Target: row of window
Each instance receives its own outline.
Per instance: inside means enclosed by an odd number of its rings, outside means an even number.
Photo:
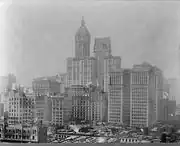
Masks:
[[[149,77],[147,72],[135,72],[137,73],[132,73],[132,84],[148,84],[148,81]]]
[[[33,88],[49,88],[51,86],[48,84],[33,84]]]

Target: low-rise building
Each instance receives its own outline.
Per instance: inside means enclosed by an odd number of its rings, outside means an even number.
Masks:
[[[9,126],[3,131],[5,131],[4,136],[2,139],[2,140],[9,141],[29,142],[38,143],[36,142],[41,143],[46,143],[47,141],[47,127],[41,126],[40,128],[39,126],[27,127],[20,125],[12,125],[14,126]]]
[[[4,139],[4,120],[0,120],[0,140]]]

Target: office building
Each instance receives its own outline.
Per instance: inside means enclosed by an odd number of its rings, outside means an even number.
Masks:
[[[9,116],[8,119],[8,123],[13,125],[14,124],[31,124],[33,119],[34,119],[34,100],[35,96],[32,94],[30,94],[26,95],[21,87],[17,88],[12,90],[14,91],[10,91],[9,94],[9,98],[8,102],[9,102],[8,106],[9,106],[8,112]]]
[[[71,87],[72,97],[72,120],[77,121],[84,121],[89,122],[89,120],[91,120],[95,122],[100,121],[107,121],[107,94],[103,93],[100,89],[97,88],[94,92],[91,93],[92,96],[88,96],[90,95],[84,92],[84,86],[78,85],[74,85]],[[91,97],[91,99],[89,98]]]
[[[139,65],[134,65],[131,74],[131,98],[130,117],[130,125],[134,127],[142,127],[151,125],[153,123],[158,120],[160,111],[160,99],[162,98],[163,90],[163,78],[162,71],[156,67],[145,62]]]
[[[108,122],[113,123],[122,123],[123,121],[123,71],[121,68],[118,72],[118,70],[109,72],[109,79],[108,96]]]
[[[52,123],[56,125],[63,125],[63,103],[64,97],[62,96],[51,96],[52,104]]]
[[[84,88],[83,86],[79,85],[73,85],[72,87],[71,85],[72,99],[72,120],[75,121],[88,121],[90,117],[89,112],[91,104],[90,103],[89,97],[85,95]]]
[[[67,124],[70,120],[72,116],[71,117],[72,113],[72,96],[66,92],[67,93],[55,96],[51,96],[52,104],[52,123],[56,125],[64,125],[65,123]]]
[[[73,95],[70,89],[69,88],[65,88],[65,92],[63,94],[64,98],[63,103],[63,123],[69,123],[70,119],[71,121],[72,113],[72,107]]]
[[[38,121],[42,121],[43,123],[48,124],[52,119],[52,101],[50,97],[46,95],[36,95],[35,100],[35,117]]]
[[[104,61],[105,57],[107,57],[111,55],[111,42],[110,37],[105,37],[103,38],[95,38],[94,50],[94,54],[96,61],[96,77],[98,80],[98,82],[102,89],[104,85]]]
[[[103,84],[104,88],[103,86],[105,92],[108,92],[109,82],[109,75],[110,77],[109,73],[111,72],[115,72],[115,71],[120,69],[121,67],[121,57],[119,56],[113,56],[111,55],[104,58],[104,83],[103,81],[104,86]]]
[[[109,78],[109,73],[112,69],[114,71],[121,68],[121,57],[117,56],[111,56],[111,41],[109,37],[103,37],[95,38],[94,49],[94,57],[90,57],[90,47],[91,37],[89,32],[85,24],[84,19],[82,19],[80,28],[78,30],[75,36],[75,57],[71,57],[67,58],[66,63],[66,69],[67,67],[66,74],[66,83],[65,87],[69,87],[73,94],[72,99],[73,104],[72,105],[73,112],[72,113],[72,117],[75,120],[82,120],[86,121],[90,120],[97,121],[107,121],[108,119],[107,111],[108,111],[107,105],[108,103],[108,94],[109,84],[108,86]],[[91,95],[85,94],[84,87],[87,83],[91,83],[96,86],[96,89]],[[90,102],[90,96],[93,99]]]
[[[67,61],[67,65],[68,81],[68,86],[70,87],[72,85],[85,85],[90,82],[95,81],[96,78],[95,73],[95,58],[93,57],[83,57],[81,58],[68,58]]]
[[[55,76],[51,76],[53,77],[41,77],[34,79],[32,83],[33,91],[35,94],[36,95],[55,95],[60,93],[60,84],[58,80],[57,82],[57,77]]]

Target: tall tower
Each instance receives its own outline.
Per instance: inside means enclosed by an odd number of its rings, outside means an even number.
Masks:
[[[76,31],[75,40],[75,57],[79,58],[82,57],[90,56],[90,45],[91,37],[89,32],[85,24],[84,18],[82,16],[81,25],[77,32]]]
[[[96,76],[98,80],[100,86],[103,87],[104,83],[104,61],[105,57],[107,57],[111,55],[111,42],[110,37],[103,37],[99,38],[95,38],[94,51],[94,55],[96,59]]]

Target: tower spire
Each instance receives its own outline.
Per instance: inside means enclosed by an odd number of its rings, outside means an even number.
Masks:
[[[84,16],[82,16],[81,25],[82,26],[84,26],[85,25]]]

